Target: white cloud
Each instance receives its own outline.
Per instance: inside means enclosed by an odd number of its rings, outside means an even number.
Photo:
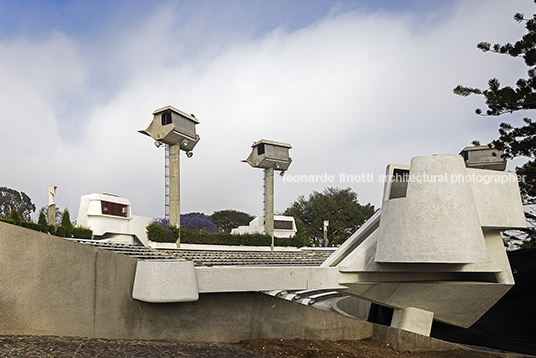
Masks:
[[[511,20],[513,12],[533,10],[521,1],[491,2],[459,2],[452,12],[441,12],[424,19],[411,12],[384,13],[336,12],[293,32],[280,27],[260,37],[252,38],[248,29],[242,36],[233,29],[234,36],[194,33],[185,26],[174,26],[180,7],[164,5],[146,16],[144,21],[114,30],[108,38],[82,43],[64,34],[54,34],[39,40],[24,38],[0,43],[0,73],[8,90],[0,106],[0,148],[4,154],[0,184],[27,192],[38,206],[46,205],[46,186],[59,185],[58,206],[69,206],[75,217],[80,195],[95,192],[112,192],[131,199],[136,214],[162,217],[164,200],[163,149],[156,150],[150,139],[136,132],[150,124],[152,110],[169,104],[196,115],[201,123],[197,128],[201,139],[191,159],[182,156],[181,206],[184,212],[199,211],[207,213],[226,208],[246,211],[259,216],[262,212],[262,172],[239,161],[246,158],[254,141],[264,138],[292,143],[292,163],[288,175],[331,174],[336,180],[332,183],[286,183],[276,177],[276,210],[282,211],[299,196],[330,186],[348,187],[338,181],[338,173],[355,174],[365,173],[382,174],[387,163],[408,163],[412,156],[436,153],[455,153],[475,139],[485,142],[495,138],[499,120],[477,118],[472,112],[483,102],[478,98],[459,98],[451,93],[456,84],[484,87],[489,77],[511,79],[524,76],[524,66],[517,60],[479,52],[474,45],[483,40],[502,42],[518,40],[524,28]],[[380,203],[382,183],[352,183],[362,202]],[[196,47],[189,57],[191,44]]]

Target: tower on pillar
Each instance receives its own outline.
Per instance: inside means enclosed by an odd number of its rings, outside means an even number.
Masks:
[[[169,145],[169,163],[166,169],[166,183],[169,178],[169,196],[165,201],[169,206],[169,224],[180,228],[180,150],[185,151],[188,158],[193,155],[192,150],[200,139],[199,135],[196,134],[196,125],[200,123],[193,114],[187,114],[171,106],[167,106],[153,111],[153,119],[148,128],[139,132],[154,138],[157,148],[164,144]],[[180,237],[177,243],[180,246]],[[169,197],[169,203],[166,202]]]
[[[263,139],[257,142],[253,143],[251,153],[245,161],[252,167],[264,169],[264,218],[265,234],[272,236],[272,251],[274,247],[274,171],[280,171],[282,176],[288,168],[293,160],[289,156],[290,144],[272,141]]]

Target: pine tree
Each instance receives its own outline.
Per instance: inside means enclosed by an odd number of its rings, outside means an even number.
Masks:
[[[70,220],[70,215],[68,209],[66,208],[63,213],[62,218],[61,225],[60,223],[60,228],[63,228],[65,237],[67,238],[71,238],[72,236],[73,230],[74,228]]]
[[[477,114],[487,116],[498,116],[519,111],[528,111],[536,109],[536,13],[529,20],[522,14],[516,13],[513,19],[519,23],[524,23],[527,33],[519,40],[514,43],[498,44],[491,45],[487,42],[481,42],[476,46],[482,51],[522,58],[528,68],[527,73],[527,78],[522,78],[517,80],[515,87],[503,86],[497,78],[493,78],[488,81],[488,88],[484,90],[458,85],[453,91],[456,95],[465,96],[473,94],[484,96],[487,107],[485,112],[479,108],[475,109]],[[524,181],[520,182],[520,190],[523,203],[526,208],[526,216],[529,226],[527,230],[519,233],[505,233],[505,237],[524,240],[522,247],[531,247],[536,246],[536,211],[529,206],[536,204],[536,123],[531,118],[525,117],[521,125],[517,127],[509,123],[501,123],[499,127],[499,138],[488,144],[504,152],[504,157],[508,158],[525,157],[529,159],[523,166],[516,168],[517,175],[523,175]]]
[[[39,225],[41,231],[46,233],[47,231],[48,233],[48,225],[46,217],[44,213],[44,211],[41,211],[39,215],[38,221],[38,225]]]

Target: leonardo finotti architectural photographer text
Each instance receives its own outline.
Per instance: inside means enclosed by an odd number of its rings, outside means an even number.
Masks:
[[[458,174],[446,174],[427,175],[425,174],[414,175],[408,174],[396,174],[392,176],[392,181],[405,182],[432,183],[467,183],[474,182],[486,184],[495,183],[520,182],[524,182],[526,176],[522,175],[487,174],[480,174],[474,173],[466,175]],[[336,182],[343,183],[369,183],[378,182],[383,183],[388,181],[389,175],[376,175],[373,173],[350,174],[342,173],[335,175],[324,173],[325,174],[307,175],[288,175],[283,176],[283,182],[290,183],[332,183]]]

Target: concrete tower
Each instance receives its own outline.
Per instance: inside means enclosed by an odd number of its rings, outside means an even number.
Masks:
[[[274,247],[274,170],[278,170],[282,173],[287,170],[290,165],[292,160],[289,155],[290,144],[272,141],[263,139],[257,142],[253,143],[251,153],[245,161],[252,167],[264,169],[264,216],[265,234],[272,236],[272,251]]]
[[[195,127],[199,122],[194,115],[187,114],[171,106],[167,106],[153,111],[153,120],[147,129],[138,131],[155,139],[155,144],[158,148],[163,144],[169,145],[169,224],[180,228],[180,150],[186,151],[187,158],[193,155],[192,150],[200,139]],[[181,245],[178,240],[177,245]]]

